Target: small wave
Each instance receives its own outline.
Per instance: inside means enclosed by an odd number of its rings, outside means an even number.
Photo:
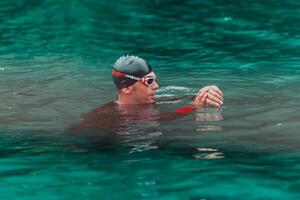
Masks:
[[[158,102],[156,103],[161,104],[178,103],[182,101],[182,98],[178,99],[176,99],[176,97],[190,95],[195,93],[194,89],[188,88],[189,87],[177,86],[166,86],[168,87],[163,87],[158,90],[156,95],[158,100]]]
[[[172,92],[177,91],[190,92],[194,92],[193,89],[187,87],[179,86],[166,86],[168,87],[164,87],[158,90],[161,92]]]
[[[176,95],[173,94],[159,94],[155,96],[159,97],[172,97]]]
[[[221,131],[224,129],[220,126],[200,126],[195,130],[198,132],[215,131]]]
[[[158,90],[157,93],[157,97],[171,97],[181,95],[186,95],[195,94],[195,93],[194,89],[188,88],[189,87],[177,86],[166,86],[168,87],[163,87]]]
[[[177,104],[183,101],[179,100],[176,100],[178,101],[162,101],[155,103],[158,104]]]
[[[225,158],[224,154],[217,149],[209,148],[196,148],[197,152],[200,152],[195,155],[193,155],[194,158],[199,159],[220,159]]]

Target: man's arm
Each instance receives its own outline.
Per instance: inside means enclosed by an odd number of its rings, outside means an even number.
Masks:
[[[161,114],[157,116],[159,121],[169,121],[177,119],[185,116],[193,112],[199,108],[202,108],[206,106],[206,105],[215,107],[220,108],[223,104],[223,94],[221,90],[216,86],[207,86],[201,89],[200,89],[198,93],[194,99],[193,103],[190,105],[185,106],[174,111]]]

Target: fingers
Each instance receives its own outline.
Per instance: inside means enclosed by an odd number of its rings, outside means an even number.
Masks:
[[[207,92],[209,89],[209,87],[207,86],[205,87],[200,89],[198,93],[199,94],[203,92]]]
[[[205,93],[203,96],[203,97],[200,102],[200,105],[205,105],[207,97],[208,97],[208,93]]]
[[[216,97],[211,94],[208,93],[208,92],[204,92],[202,93],[198,96],[195,98],[194,105],[199,106],[197,107],[202,107],[206,104],[216,107],[220,108],[223,104],[223,101],[222,101]]]
[[[208,98],[206,102],[207,104],[217,107],[221,107],[223,104],[223,99],[222,92],[220,92],[220,90],[215,86],[211,86],[211,87],[208,92]]]
[[[213,102],[219,105],[216,107],[221,107],[223,105],[223,101],[216,97],[210,94],[208,94],[208,99]]]
[[[204,91],[202,91],[202,93],[201,91],[199,95],[197,95],[197,97],[195,99],[193,104],[197,106],[197,107],[201,107],[205,105],[207,97],[208,97],[208,93]]]
[[[199,92],[196,97],[195,100],[198,101],[200,100],[198,99],[204,98],[202,97],[206,94],[204,93],[207,93],[208,89],[204,89],[206,90],[199,90]]]
[[[211,88],[210,89],[214,90],[216,92],[221,96],[223,96],[223,95],[222,91],[216,86],[215,85],[211,86],[207,86]]]
[[[216,107],[220,108],[222,106],[218,103],[213,101],[208,98],[206,100],[206,104]]]
[[[199,94],[201,91],[205,91],[212,90],[219,94],[220,96],[224,96],[223,95],[222,91],[216,86],[214,85],[210,86],[206,86],[199,90]]]
[[[215,91],[211,89],[208,91],[208,93],[217,98],[221,101],[223,102],[223,96],[218,93]]]
[[[204,106],[206,104],[216,107],[220,108],[223,104],[224,99],[223,98],[223,94],[222,92],[217,86],[213,85],[211,86],[207,86],[200,89],[194,101],[194,105],[200,106]]]

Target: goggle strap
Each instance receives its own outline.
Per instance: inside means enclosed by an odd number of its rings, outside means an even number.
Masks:
[[[119,77],[125,77],[135,80],[141,80],[141,78],[140,78],[126,74],[119,72],[118,72],[114,70],[112,70],[112,74]]]
[[[142,79],[134,76],[129,75],[125,75],[125,77],[135,80],[140,80]]]
[[[155,79],[156,78],[150,78],[153,79],[152,83],[150,84],[147,83],[147,77],[140,78],[138,77],[133,76],[119,72],[118,72],[114,70],[112,70],[112,75],[114,75],[120,77],[125,77],[130,79],[139,81],[139,80],[144,83],[148,86],[151,86],[153,83]]]

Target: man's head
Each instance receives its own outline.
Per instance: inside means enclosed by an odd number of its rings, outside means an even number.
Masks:
[[[119,91],[119,96],[118,100],[123,104],[137,104],[154,103],[155,101],[154,97],[155,92],[158,88],[158,84],[156,82],[156,77],[150,65],[143,59],[136,56],[122,56],[114,63],[112,72],[113,76],[113,80],[115,84]]]

